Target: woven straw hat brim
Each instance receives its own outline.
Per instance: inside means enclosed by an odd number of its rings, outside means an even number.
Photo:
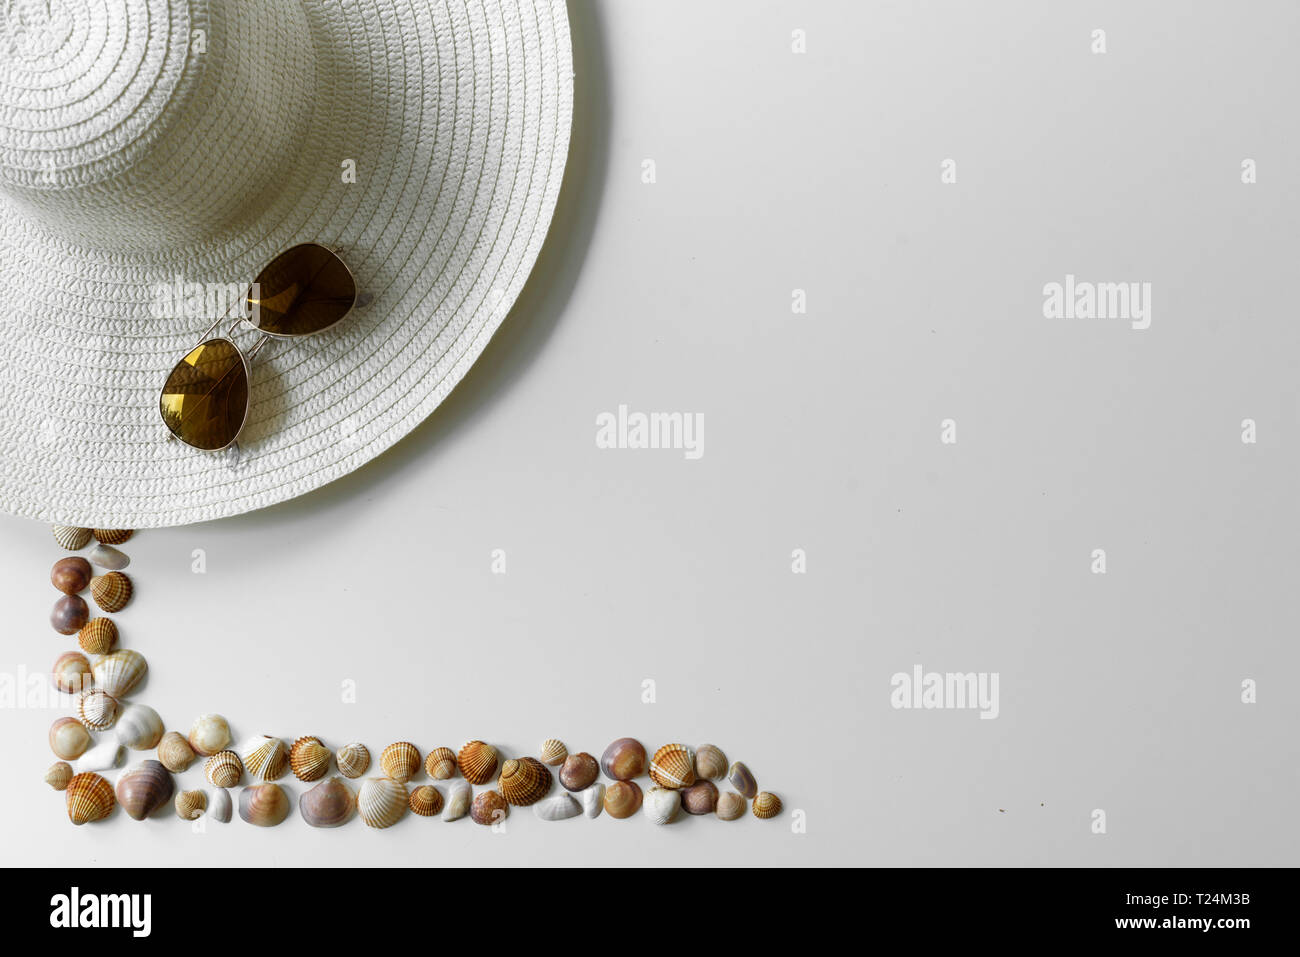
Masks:
[[[305,3],[323,84],[292,167],[240,232],[202,246],[146,255],[87,249],[53,236],[0,200],[0,510],[45,521],[94,527],[142,528],[184,524],[242,513],[301,495],[359,467],[396,442],[437,407],[483,349],[517,297],[542,247],[560,188],[569,143],[573,78],[568,20],[562,0],[349,0],[343,3]],[[224,278],[253,275],[278,252],[303,240],[335,244],[372,301],[333,330],[299,342],[273,342],[254,362],[248,418],[237,450],[208,454],[167,439],[158,411],[159,390],[171,367],[195,344],[207,320],[159,319],[149,312],[155,289],[178,274]],[[355,159],[356,183],[341,183],[341,160]],[[235,334],[241,346],[252,344],[252,333]]]

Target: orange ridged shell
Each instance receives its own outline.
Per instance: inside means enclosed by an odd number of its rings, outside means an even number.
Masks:
[[[329,768],[330,752],[319,739],[313,736],[304,736],[295,740],[290,750],[289,762],[291,770],[298,779],[305,782],[315,781],[323,777]]]
[[[230,788],[236,786],[243,776],[244,768],[241,760],[238,754],[231,750],[223,750],[209,757],[204,767],[206,777],[212,785],[222,788]]]
[[[114,545],[119,545],[124,543],[130,539],[133,534],[133,530],[125,529],[93,529],[92,532],[95,539],[101,544]]]
[[[443,808],[444,800],[440,791],[432,785],[423,785],[413,789],[409,796],[409,806],[411,811],[417,815],[427,817],[437,815]]]
[[[444,780],[452,778],[457,772],[456,754],[450,749],[445,747],[439,747],[430,751],[425,762],[425,768],[430,777],[435,779]]]
[[[91,620],[81,628],[77,635],[77,639],[80,646],[86,653],[97,655],[104,655],[112,651],[117,642],[118,636],[118,630],[112,619],[105,617],[99,617]]]
[[[75,826],[103,819],[111,813],[116,803],[113,786],[99,774],[88,772],[73,776],[65,789],[67,811],[70,819]]]
[[[769,819],[778,815],[782,809],[782,802],[778,796],[769,792],[761,791],[753,798],[752,809],[754,816],[763,819]]]
[[[405,785],[421,766],[421,757],[418,749],[410,742],[401,741],[388,745],[381,754],[380,765],[386,776]]]
[[[91,592],[94,600],[101,610],[107,613],[117,613],[129,602],[133,592],[133,586],[130,579],[125,573],[118,571],[111,571],[91,579]]]
[[[663,746],[656,751],[650,762],[649,775],[656,783],[665,788],[676,789],[688,786],[695,782],[694,753],[687,745],[674,743]]]
[[[525,757],[517,760],[508,760],[503,763],[498,781],[498,790],[508,803],[518,806],[529,806],[540,800],[550,791],[552,784],[552,774],[537,758]]]
[[[463,746],[457,756],[457,762],[463,776],[473,784],[480,785],[488,783],[497,769],[498,753],[494,747],[479,740],[473,740]]]

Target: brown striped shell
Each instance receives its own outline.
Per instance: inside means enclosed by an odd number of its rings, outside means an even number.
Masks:
[[[443,808],[444,802],[442,794],[437,788],[431,785],[423,785],[413,789],[409,796],[409,806],[411,811],[420,816],[428,817],[438,815]]]
[[[117,716],[117,701],[106,692],[100,689],[92,689],[79,694],[76,703],[76,714],[81,723],[91,730],[104,730],[112,726]]]
[[[177,814],[181,819],[192,821],[200,817],[207,807],[207,801],[206,794],[200,790],[191,790],[189,791],[182,791],[177,794],[174,801],[174,806]]]
[[[66,789],[72,777],[72,768],[67,762],[61,761],[52,765],[47,771],[44,778],[45,782],[58,792]]]
[[[355,742],[344,745],[336,751],[335,758],[339,770],[345,777],[354,779],[359,777],[367,771],[371,761],[369,751],[364,745]]]
[[[273,781],[283,776],[289,766],[289,757],[287,748],[281,739],[266,735],[256,735],[244,741],[240,748],[240,756],[251,779],[262,781]]]
[[[184,772],[196,758],[195,752],[185,737],[177,732],[173,731],[164,734],[157,747],[157,758],[166,768],[174,773]]]
[[[552,784],[552,774],[537,758],[525,757],[517,760],[507,760],[502,764],[497,786],[501,794],[508,803],[519,806],[528,806],[537,802],[550,791]]]
[[[660,786],[669,789],[676,789],[689,786],[695,782],[694,753],[687,745],[674,743],[662,746],[654,754],[650,762],[649,775]]]
[[[381,754],[380,765],[385,774],[390,778],[401,783],[406,783],[421,767],[421,757],[417,748],[410,742],[401,741],[388,745]]]
[[[111,571],[91,579],[91,594],[98,607],[106,613],[117,613],[129,602],[133,592],[132,580],[124,573],[119,571]]]
[[[557,739],[552,738],[543,741],[539,749],[539,758],[543,764],[554,767],[562,764],[568,754],[567,749],[563,742]]]
[[[242,778],[244,767],[238,754],[231,750],[223,750],[209,757],[204,766],[205,775],[210,783],[219,788],[228,788],[236,786]]]
[[[752,810],[755,817],[762,819],[768,819],[776,817],[782,811],[782,802],[778,796],[770,792],[760,791],[754,798],[752,804]]]
[[[479,740],[472,740],[461,748],[457,756],[458,765],[463,776],[473,784],[480,785],[488,783],[497,769],[498,759],[497,749],[491,745]]]
[[[79,550],[87,545],[91,539],[92,533],[90,529],[73,526],[54,525],[51,530],[55,541],[62,547],[71,551]]]
[[[69,651],[59,655],[52,666],[51,673],[52,682],[58,691],[72,695],[89,688],[93,685],[93,675],[89,659],[80,652]]]
[[[92,533],[95,540],[102,544],[113,545],[119,545],[124,543],[130,539],[133,534],[133,530],[125,529],[93,529]]]
[[[72,776],[65,789],[67,813],[74,826],[100,820],[107,817],[112,811],[116,803],[113,786],[104,778],[92,771]]]
[[[330,752],[319,739],[313,736],[305,736],[295,740],[290,750],[289,760],[291,770],[298,779],[305,782],[316,781],[325,775],[329,768]]]
[[[451,749],[444,747],[439,747],[430,751],[425,762],[425,768],[430,777],[439,780],[445,780],[454,777],[457,771],[456,755]]]
[[[143,820],[173,799],[174,783],[171,775],[158,761],[149,759],[129,769],[118,778],[115,790],[117,800],[129,817],[138,821]]]
[[[89,654],[102,655],[110,653],[116,645],[118,638],[118,630],[112,619],[105,617],[92,618],[77,632],[77,640],[82,650]]]

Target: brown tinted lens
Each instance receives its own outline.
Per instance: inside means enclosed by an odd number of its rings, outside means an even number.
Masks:
[[[236,346],[227,339],[213,339],[199,345],[178,363],[167,378],[160,400],[161,415],[171,432],[189,445],[206,450],[219,450],[231,444],[241,430],[248,408],[248,381],[245,363]]]
[[[260,331],[277,336],[301,336],[316,333],[336,323],[352,308],[356,298],[355,283],[347,268],[335,254],[318,244],[303,244],[292,248],[279,255],[258,275],[256,293],[249,296],[248,303]]]

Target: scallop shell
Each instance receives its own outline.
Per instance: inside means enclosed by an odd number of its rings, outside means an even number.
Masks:
[[[143,820],[173,799],[174,783],[171,775],[163,765],[156,760],[148,759],[124,772],[118,779],[115,790],[117,800],[127,814],[136,821]]]
[[[668,744],[658,749],[651,760],[649,770],[650,778],[663,788],[674,789],[689,786],[695,782],[694,751],[684,744]]]
[[[421,767],[421,757],[417,748],[409,742],[402,741],[388,745],[381,754],[380,765],[386,775],[399,783],[406,783]]]
[[[681,793],[675,789],[655,786],[646,793],[643,810],[647,818],[657,825],[661,825],[669,823],[675,819],[681,806]]]
[[[539,758],[543,764],[554,767],[563,763],[568,753],[565,744],[557,739],[551,738],[542,742],[539,749]]]
[[[189,732],[188,741],[193,750],[199,755],[210,756],[224,749],[229,745],[231,738],[230,728],[225,718],[218,714],[201,714],[194,722]]]
[[[172,731],[164,734],[157,747],[157,756],[159,760],[166,768],[174,773],[180,773],[186,770],[196,758],[196,754],[185,737],[177,732]]]
[[[746,800],[740,795],[734,792],[725,792],[719,794],[716,807],[716,814],[719,819],[726,821],[735,820],[744,814],[746,807]]]
[[[61,717],[52,722],[48,735],[49,745],[54,754],[63,760],[73,760],[79,757],[90,747],[92,740],[90,733],[84,725],[76,719],[69,717]]]
[[[696,749],[695,762],[695,770],[698,778],[713,780],[723,777],[727,772],[728,764],[725,754],[718,748],[711,744],[703,744]]]
[[[265,735],[256,735],[244,741],[239,750],[244,767],[252,779],[260,781],[273,781],[283,776],[290,765],[288,750],[281,739]]]
[[[100,688],[82,692],[77,698],[76,705],[77,718],[90,730],[104,730],[112,726],[117,716],[117,702],[113,697]]]
[[[231,750],[223,750],[212,756],[205,762],[204,771],[209,782],[214,786],[220,788],[230,788],[238,785],[243,775],[244,767],[238,754]]]
[[[299,800],[299,811],[304,820],[312,827],[325,828],[338,827],[350,820],[356,809],[356,798],[351,788],[339,776],[333,776],[317,784],[303,793]]]
[[[154,709],[144,704],[134,703],[125,706],[118,715],[115,730],[116,739],[125,746],[134,750],[149,750],[157,746],[164,733],[163,721]]]
[[[133,593],[133,586],[130,578],[122,572],[114,571],[91,579],[91,591],[94,601],[102,611],[112,614],[120,611],[129,601]]]
[[[200,790],[179,791],[174,800],[174,805],[177,815],[184,820],[194,821],[201,816],[207,806],[207,798],[204,792]]]
[[[463,745],[457,756],[457,762],[462,775],[474,785],[485,785],[492,777],[497,768],[498,753],[496,748],[479,740],[474,740]]]
[[[146,674],[148,666],[146,661],[142,655],[132,649],[121,649],[98,659],[92,666],[96,687],[115,698],[125,697],[136,687]]]
[[[487,826],[495,825],[505,820],[509,812],[509,805],[503,796],[495,790],[486,790],[475,796],[470,808],[470,817],[476,823]]]
[[[65,594],[56,601],[51,611],[50,618],[50,623],[56,632],[65,635],[75,634],[89,621],[90,613],[85,601],[79,595],[69,595]]]
[[[597,782],[584,790],[579,794],[579,798],[583,812],[587,817],[593,819],[599,816],[603,808],[603,801],[606,790],[605,784]]]
[[[93,674],[89,660],[85,655],[79,652],[68,651],[58,656],[51,669],[51,678],[56,689],[63,693],[74,694],[90,688],[93,684]]]
[[[95,744],[73,763],[74,774],[104,771],[117,767],[121,762],[125,753],[123,746],[114,738],[103,738]]]
[[[239,816],[247,823],[261,827],[273,827],[285,820],[290,810],[290,804],[287,794],[277,783],[263,783],[243,788],[239,796]]]
[[[78,594],[87,588],[93,576],[93,572],[89,562],[85,558],[78,556],[69,556],[56,561],[51,568],[50,579],[55,588],[66,594]]]
[[[550,791],[552,784],[552,774],[541,762],[534,758],[527,757],[516,760],[508,760],[503,763],[497,785],[501,795],[508,803],[520,806],[526,806],[536,803]]]
[[[457,771],[456,755],[451,749],[444,747],[438,747],[428,753],[425,763],[426,771],[432,779],[446,780],[454,777]]]
[[[61,761],[52,765],[47,771],[44,778],[45,782],[58,792],[66,789],[73,775],[71,767],[67,762]]]
[[[569,819],[581,815],[582,809],[576,800],[568,793],[561,793],[554,796],[540,801],[534,805],[534,812],[537,817],[545,821],[555,821]]]
[[[92,534],[96,541],[102,544],[113,545],[119,545],[124,543],[130,539],[133,534],[133,530],[125,529],[93,529]]]
[[[601,766],[606,776],[619,781],[631,780],[646,772],[646,750],[640,742],[630,737],[625,737],[616,740],[609,745],[602,754]]]
[[[206,795],[208,804],[208,814],[209,818],[220,823],[230,823],[232,816],[232,799],[228,790],[221,788],[214,788],[210,794]]]
[[[67,811],[70,819],[75,826],[100,820],[107,817],[112,811],[116,802],[112,785],[99,774],[89,772],[75,775],[70,780],[65,790]]]
[[[641,788],[633,781],[618,781],[608,787],[603,798],[604,811],[611,817],[617,819],[624,819],[633,815],[643,804],[643,794]]]
[[[77,636],[78,643],[84,652],[96,655],[106,655],[112,651],[118,640],[118,630],[112,619],[105,617],[98,617],[90,620],[78,631]]]
[[[567,790],[575,792],[584,790],[597,780],[600,769],[597,760],[587,752],[581,752],[568,755],[559,774],[560,783]]]
[[[91,539],[93,533],[90,529],[73,526],[53,525],[52,531],[55,541],[62,547],[71,551],[79,550],[87,545]]]
[[[770,819],[779,815],[782,809],[782,803],[779,797],[771,792],[761,791],[754,798],[752,804],[752,810],[755,817],[762,819]]]
[[[95,565],[113,571],[118,571],[129,566],[130,558],[122,551],[110,545],[97,543],[88,554],[89,560]]]
[[[705,815],[715,813],[718,799],[718,790],[712,781],[705,779],[681,790],[683,810],[692,815]]]
[[[305,782],[319,781],[329,770],[330,752],[317,737],[307,736],[295,740],[290,750],[289,760],[291,769],[298,779]]]
[[[747,799],[753,799],[757,793],[756,781],[746,765],[740,762],[736,762],[731,765],[728,775],[728,780],[731,786],[743,797]]]
[[[357,801],[358,813],[368,827],[380,829],[389,827],[401,819],[409,808],[409,796],[404,784],[389,778],[372,778],[365,779],[361,786]]]
[[[358,778],[367,771],[370,765],[370,757],[368,749],[364,745],[357,743],[350,743],[338,749],[335,755],[337,765],[340,772],[347,778]]]
[[[410,793],[408,802],[411,811],[418,815],[428,817],[437,815],[443,808],[444,800],[440,791],[432,785],[423,785],[413,789]]]
[[[465,817],[468,812],[472,798],[472,788],[466,780],[454,781],[450,786],[448,795],[442,815],[442,820],[447,823]]]

